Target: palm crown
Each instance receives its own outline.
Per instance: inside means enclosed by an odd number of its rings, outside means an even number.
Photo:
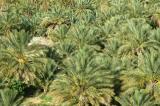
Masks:
[[[90,52],[87,52],[87,49],[80,49],[76,55],[67,61],[66,65],[66,69],[64,74],[58,75],[56,80],[53,83],[53,91],[56,96],[57,94],[57,97],[62,98],[59,105],[61,104],[68,105],[77,105],[81,106],[90,104],[95,105],[105,104],[108,105],[114,93],[113,92],[111,89],[113,85],[112,84],[112,78],[113,78],[110,70],[108,70],[105,66],[105,64],[98,65],[95,58],[94,53]],[[96,73],[99,71],[100,71],[100,73]],[[55,100],[55,104],[56,102],[58,100]]]
[[[36,80],[37,77],[43,77],[42,71],[44,70],[41,68],[47,61],[47,59],[42,57],[45,57],[44,52],[45,51],[40,49],[35,50],[29,47],[28,46],[28,45],[30,38],[24,31],[19,32],[15,31],[8,37],[3,39],[2,44],[2,48],[0,49],[1,53],[1,57],[0,59],[1,63],[0,68],[1,66],[1,77],[6,76],[9,78],[15,78],[23,81],[26,83],[35,83],[32,81]]]

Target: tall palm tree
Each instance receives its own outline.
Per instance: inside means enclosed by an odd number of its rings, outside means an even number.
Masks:
[[[76,54],[74,57],[72,57],[66,61],[64,73],[58,75],[54,82],[52,86],[54,86],[50,88],[53,89],[54,104],[58,106],[60,105],[64,105],[69,106],[67,105],[78,106],[87,106],[90,104],[99,106],[101,104],[109,105],[111,100],[111,98],[113,95],[114,94],[112,88],[112,79],[113,77],[110,70],[108,70],[105,66],[105,64],[98,63],[98,61],[95,61],[100,59],[96,59],[96,55],[94,53],[87,49],[80,49]]]
[[[45,54],[44,49],[39,49],[41,48],[35,47],[38,49],[33,49],[33,47],[28,46],[29,41],[31,36],[26,33],[27,32],[21,31],[19,32],[15,31],[8,37],[4,37],[6,38],[1,39],[2,46],[0,49],[0,60],[1,78],[7,79],[12,78],[14,78],[20,80],[25,83],[28,84],[33,84],[41,77],[43,77],[43,68],[45,64],[46,64],[48,59],[46,57],[45,59]]]

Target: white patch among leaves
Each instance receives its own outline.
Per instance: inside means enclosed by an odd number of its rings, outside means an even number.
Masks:
[[[53,46],[53,41],[45,37],[33,37],[29,44],[28,45],[28,46],[35,45],[41,45],[51,47]]]

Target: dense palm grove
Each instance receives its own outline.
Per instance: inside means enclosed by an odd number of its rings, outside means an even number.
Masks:
[[[160,0],[0,0],[0,106],[160,106]]]

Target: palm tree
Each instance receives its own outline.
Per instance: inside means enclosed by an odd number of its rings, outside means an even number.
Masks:
[[[160,38],[159,33],[160,33],[160,29],[156,29],[152,31],[151,34],[150,39],[156,40],[156,41],[160,42]]]
[[[0,64],[1,74],[1,78],[8,79],[12,80],[10,79],[14,78],[23,82],[27,84],[33,84],[41,77],[43,77],[43,68],[45,64],[46,64],[48,59],[46,57],[45,59],[45,54],[44,49],[40,49],[39,47],[36,47],[36,49],[33,49],[33,47],[28,46],[29,41],[31,36],[26,33],[27,32],[21,31],[19,32],[15,31],[8,37],[4,37],[6,38],[1,39],[2,44],[2,48],[0,50]]]
[[[61,0],[57,2],[60,3],[61,6],[69,7],[73,7],[75,5],[74,0]]]
[[[140,16],[142,17],[141,15],[146,15],[144,13],[147,13],[148,11],[147,10],[149,10],[143,6],[145,6],[145,4],[143,4],[144,1],[143,0],[132,0],[132,1],[129,1],[128,5],[130,10],[130,15],[131,15],[131,17],[140,17]],[[144,10],[144,11],[141,10]],[[144,11],[146,11],[144,12]]]
[[[71,27],[68,33],[68,35],[72,35],[68,37],[70,38],[68,39],[72,39],[73,43],[74,41],[77,46],[77,48],[80,48],[84,46],[89,46],[96,49],[99,49],[100,47],[98,44],[99,41],[100,43],[100,39],[98,38],[99,34],[99,31],[97,27],[90,25],[92,26],[87,26],[89,25],[82,23],[78,23],[80,24],[76,24]]]
[[[5,12],[0,18],[0,27],[1,31],[0,29],[0,35],[2,35],[6,36],[10,34],[11,30],[16,29],[19,22],[19,20],[18,22],[19,18],[18,15],[16,15],[14,14],[15,10],[14,12],[8,9],[6,14]]]
[[[133,93],[129,94],[123,95],[120,97],[116,97],[116,100],[123,106],[157,106],[155,104],[154,97],[145,91],[146,90],[140,89],[142,90],[135,90]]]
[[[132,88],[137,87],[139,88],[140,87],[148,89],[148,90],[154,94],[155,88],[157,85],[160,79],[160,70],[159,72],[160,66],[160,58],[157,52],[153,51],[154,52],[146,53],[139,59],[142,61],[139,61],[139,66],[136,68],[135,69],[122,72],[125,75],[122,78],[124,82],[125,86],[124,88],[127,88],[128,85],[129,89],[131,88],[134,89]],[[131,82],[132,80],[132,84]]]
[[[68,39],[67,39],[60,41],[55,47],[55,48],[62,59],[65,59],[71,56],[75,53],[76,49],[76,44],[72,41]]]
[[[150,48],[158,50],[159,48],[160,43],[155,40],[149,39],[149,32],[147,31],[151,30],[149,25],[148,24],[147,25],[145,21],[140,19],[141,20],[132,20],[128,22],[128,28],[130,29],[126,30],[128,34],[127,33],[127,37],[123,38],[122,46],[120,47],[118,53],[125,56],[137,56],[147,50],[152,49]]]
[[[86,22],[90,22],[94,20],[95,20],[96,16],[95,11],[96,6],[95,5],[95,1],[89,0],[76,0],[75,2],[74,15],[75,19],[79,22],[83,22],[81,21]]]
[[[53,89],[54,99],[55,99],[54,104],[58,106],[61,105],[70,105],[75,106],[73,105],[84,106],[88,106],[89,104],[98,106],[101,104],[109,105],[111,100],[111,98],[113,95],[114,94],[112,88],[112,79],[113,77],[110,70],[108,70],[105,66],[105,64],[97,63],[99,59],[98,57],[96,60],[96,56],[94,53],[87,49],[80,49],[80,50],[76,52],[76,55],[67,60],[65,66],[66,67],[64,73],[59,74],[53,83],[51,89]]]
[[[46,71],[43,73],[43,77],[39,80],[37,87],[38,86],[43,89],[44,94],[45,94],[49,91],[49,87],[53,81],[55,76],[54,74],[55,70],[56,72],[57,66],[53,61],[49,61],[48,63],[47,61],[47,65],[46,63],[44,70]]]
[[[0,90],[0,106],[20,106],[20,105],[22,102],[23,97],[18,98],[20,97],[18,97],[18,93],[15,91],[7,88],[3,90]]]

